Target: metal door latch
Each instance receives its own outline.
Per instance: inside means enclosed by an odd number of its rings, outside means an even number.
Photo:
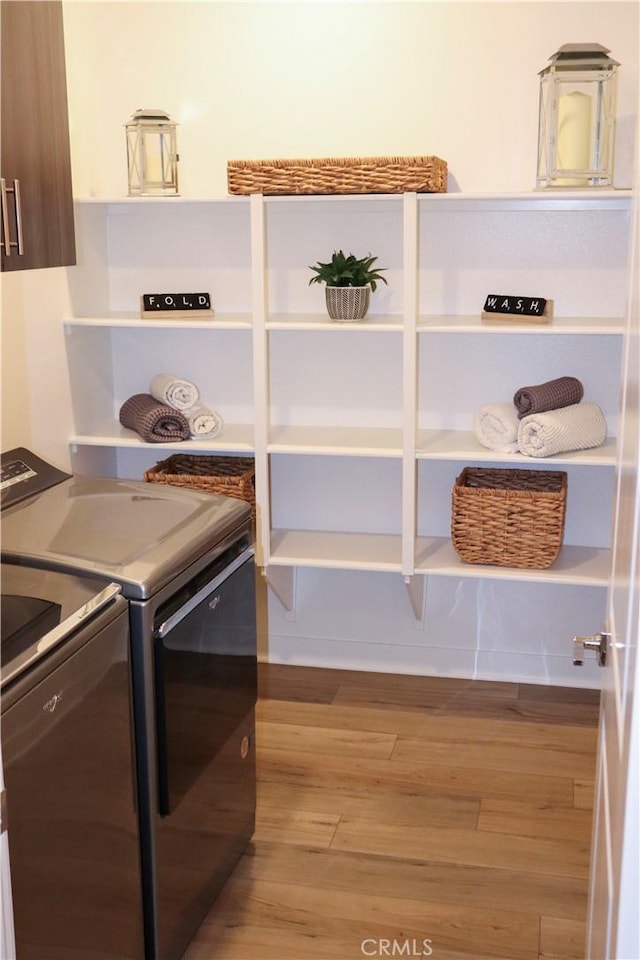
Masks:
[[[602,632],[596,635],[588,637],[580,636],[573,637],[573,665],[578,666],[583,666],[583,656],[585,650],[594,650],[597,655],[597,661],[599,666],[604,667],[606,663],[608,645],[611,635],[607,633]]]

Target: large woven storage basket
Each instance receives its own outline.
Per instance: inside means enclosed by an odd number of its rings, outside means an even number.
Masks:
[[[436,156],[418,156],[416,157],[287,159],[264,160],[230,160],[227,165],[228,188],[230,194],[245,195],[260,193],[265,195],[340,194],[361,194],[417,192],[424,193],[442,193],[447,191],[447,163]]]
[[[145,472],[144,480],[148,482],[165,483],[241,499],[250,504],[252,517],[255,521],[255,467],[253,458],[239,457],[177,454],[157,463],[154,467]]]
[[[451,531],[454,548],[462,560],[469,563],[543,569],[549,567],[556,560],[562,544],[566,509],[567,472],[466,467],[457,478],[453,489]]]

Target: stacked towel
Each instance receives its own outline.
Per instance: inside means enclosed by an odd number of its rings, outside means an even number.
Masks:
[[[161,373],[153,377],[149,388],[150,394],[160,402],[183,414],[189,425],[189,436],[194,439],[199,439],[204,437],[213,438],[221,432],[223,425],[223,421],[219,414],[200,402],[200,391],[196,384],[191,381],[166,373]]]
[[[520,419],[528,415],[555,409],[579,403],[583,399],[584,389],[582,384],[576,377],[565,376],[537,385],[523,387],[516,391],[513,400]]]
[[[167,373],[160,373],[153,377],[150,385],[149,392],[156,400],[182,412],[189,410],[197,404],[200,398],[199,388],[189,380],[183,379]]]
[[[216,436],[221,432],[223,424],[222,418],[214,411],[205,406],[201,405],[185,411],[185,415],[189,423],[191,437],[196,439],[205,436],[212,438]]]
[[[123,426],[136,431],[147,442],[156,443],[180,441],[190,438],[190,427],[189,422],[183,414],[164,404],[159,403],[151,394],[134,394],[122,406],[119,413],[119,419]]]
[[[503,453],[516,453],[518,448],[517,442],[519,419],[513,403],[504,402],[491,404],[481,408],[474,416],[474,433],[479,442],[484,446],[495,451]]]
[[[547,457],[555,454],[600,446],[607,437],[607,424],[602,411],[596,403],[584,402],[524,417],[520,422],[518,430],[518,448],[523,455],[534,457]]]

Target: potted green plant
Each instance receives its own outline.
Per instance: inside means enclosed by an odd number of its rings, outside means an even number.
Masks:
[[[363,319],[367,314],[371,292],[376,290],[377,281],[388,282],[380,273],[386,268],[373,267],[378,257],[369,255],[364,258],[357,258],[351,252],[347,257],[342,250],[336,250],[328,263],[319,262],[310,268],[315,274],[308,283],[322,283],[326,285],[325,293],[327,310],[331,318],[338,321],[349,322]]]

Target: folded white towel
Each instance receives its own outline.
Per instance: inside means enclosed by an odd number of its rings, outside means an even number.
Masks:
[[[197,439],[205,436],[209,438],[213,438],[221,432],[223,425],[223,421],[217,412],[205,406],[201,405],[184,412],[189,424],[192,438]]]
[[[482,445],[497,452],[506,453],[517,453],[517,441],[519,421],[517,410],[512,402],[501,402],[484,406],[475,413],[473,423],[475,436]]]
[[[195,406],[200,398],[198,387],[191,381],[177,377],[168,373],[160,373],[153,377],[150,385],[149,392],[159,402],[166,404],[177,410],[184,412]]]
[[[520,422],[518,433],[518,448],[523,455],[540,458],[566,452],[600,446],[607,437],[607,424],[602,411],[596,403],[582,402],[576,404],[524,417]]]

